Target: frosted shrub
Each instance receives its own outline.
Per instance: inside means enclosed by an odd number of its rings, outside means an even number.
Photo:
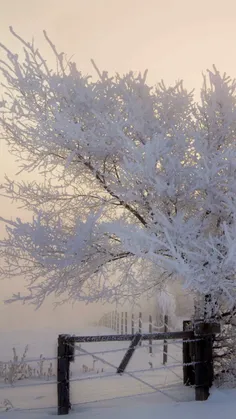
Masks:
[[[14,407],[10,401],[11,400],[5,399],[1,402],[0,400],[0,412],[5,411],[5,412],[10,410],[11,409],[15,408]]]
[[[28,350],[28,346],[26,346],[22,356],[19,358],[16,352],[16,348],[13,348],[13,359],[8,363],[0,363],[0,376],[5,379],[3,380],[11,384],[18,380],[21,380],[28,377],[28,367],[25,361]]]
[[[45,361],[42,354],[36,364],[32,362],[28,363],[26,357],[29,349],[27,344],[21,357],[18,356],[14,347],[13,350],[13,359],[8,362],[0,362],[0,378],[6,383],[13,384],[17,381],[27,379],[34,379],[43,378],[48,379],[55,376],[55,372],[51,361],[49,365],[45,365]]]

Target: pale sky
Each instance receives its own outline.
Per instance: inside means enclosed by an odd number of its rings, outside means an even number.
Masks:
[[[188,89],[199,88],[201,81],[201,73],[214,64],[222,71],[226,71],[231,77],[236,77],[236,0],[82,0],[0,0],[0,41],[16,52],[19,52],[20,44],[13,38],[8,29],[10,25],[26,40],[31,40],[33,36],[43,55],[50,59],[48,48],[43,40],[42,30],[46,30],[58,49],[73,57],[82,72],[93,73],[90,61],[92,57],[100,69],[122,73],[130,70],[143,71],[148,67],[149,71],[148,81],[153,84],[164,78],[167,84],[183,78]],[[9,327],[16,328],[18,322],[29,328],[34,324],[41,326],[53,325],[59,322],[67,323],[73,316],[75,324],[79,322],[81,317],[88,316],[92,318],[95,314],[94,308],[85,307],[79,304],[73,309],[66,307],[55,312],[52,311],[50,301],[40,312],[34,313],[31,308],[18,306],[5,307],[0,300],[0,329]],[[14,161],[8,154],[6,148],[1,141],[0,148],[0,183],[6,173],[12,176],[18,170]],[[0,215],[14,217],[20,213],[0,197]],[[15,290],[16,282],[0,282],[2,299]],[[0,234],[4,233],[0,225]]]

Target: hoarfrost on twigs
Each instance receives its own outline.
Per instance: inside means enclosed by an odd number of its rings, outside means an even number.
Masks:
[[[1,62],[1,70],[7,87],[0,109],[0,118],[3,134],[11,152],[20,160],[22,171],[39,170],[44,176],[42,183],[6,180],[1,190],[4,195],[19,202],[35,215],[31,222],[5,220],[7,227],[7,236],[0,244],[0,254],[5,262],[1,268],[1,276],[24,276],[28,282],[28,296],[15,295],[14,299],[25,299],[39,305],[50,293],[88,302],[97,300],[114,301],[135,298],[146,292],[156,293],[165,287],[167,281],[181,278],[188,289],[203,294],[211,294],[212,300],[222,300],[229,308],[235,305],[236,232],[236,206],[235,202],[236,182],[236,145],[235,141],[236,121],[235,81],[220,73],[215,67],[204,76],[200,103],[195,102],[193,92],[188,92],[181,81],[169,88],[162,82],[154,87],[148,86],[145,75],[130,72],[122,76],[116,74],[112,78],[98,70],[98,80],[94,80],[78,71],[75,64],[59,53],[45,34],[46,38],[55,54],[56,70],[50,69],[37,48],[23,40],[11,30],[24,46],[25,56],[20,58],[2,46],[6,59]]]

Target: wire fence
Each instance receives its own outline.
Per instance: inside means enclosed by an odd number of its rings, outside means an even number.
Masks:
[[[175,357],[171,355],[169,356],[176,362],[168,365],[153,366],[153,362],[149,362],[149,368],[140,368],[136,369],[132,368],[128,371],[124,371],[125,376],[133,379],[155,392],[158,392],[172,400],[177,401],[181,401],[177,396],[173,396],[163,389],[171,383],[161,383],[160,376],[157,374],[153,375],[154,372],[166,371],[170,376],[173,375],[177,378],[177,382],[182,385],[183,381],[183,376],[181,372],[184,365],[193,366],[197,363],[194,362],[185,364]],[[114,349],[103,351],[90,352],[75,344],[75,350],[84,352],[78,356],[89,356],[114,370],[114,372],[106,372],[104,369],[102,374],[91,374],[87,376],[70,378],[70,382],[77,381],[85,381],[111,377],[117,377],[117,371],[118,365],[113,362],[110,362],[103,358],[96,356],[99,354],[105,355],[106,354],[113,354],[119,351],[127,351],[127,347],[124,348]],[[140,359],[137,353],[144,352],[145,349],[149,349],[149,345],[145,345],[142,347],[136,346],[137,361],[134,365],[144,362],[144,359]],[[163,345],[160,343],[155,345],[155,347],[160,349]],[[140,377],[136,375],[141,373],[144,377],[146,373],[146,379]],[[131,391],[134,391],[134,386],[131,385]],[[181,370],[179,374],[175,370],[175,369]],[[182,355],[181,350],[179,352],[180,358]],[[117,387],[113,390],[117,393]],[[124,379],[122,385],[124,390]],[[150,372],[152,376],[150,381]],[[165,375],[165,380],[167,379],[167,375]],[[149,361],[151,357],[147,357]],[[174,341],[172,346],[175,346]],[[174,383],[176,383],[176,379]]]
[[[151,314],[148,315],[142,312],[137,313],[124,311],[119,311],[115,310],[103,314],[99,321],[94,323],[94,325],[107,327],[114,331],[118,334],[127,334],[129,333],[134,334],[137,332],[142,333],[145,331],[151,333],[158,331],[163,331],[167,332],[169,328],[171,322],[168,315],[159,315],[154,316]]]
[[[0,368],[4,369],[3,368],[7,366],[12,367],[16,366],[19,370],[19,374],[21,374],[22,366],[23,365],[33,364],[43,362],[56,361],[62,357],[55,356],[51,357],[42,356],[38,358],[34,357],[26,358],[25,357],[23,361],[19,360],[0,361]],[[79,346],[75,345],[75,349],[79,351],[73,355],[76,358],[83,358],[90,355],[93,359],[97,355],[115,354],[120,353],[127,351],[128,347],[127,345],[120,348],[112,349],[105,349],[92,352],[86,351]],[[8,384],[6,382],[11,380],[6,377],[2,377],[2,383],[0,380],[0,389],[10,388],[25,387],[36,385],[53,384],[57,383],[57,381],[48,379],[40,382],[32,383],[23,383],[24,377],[16,379]],[[145,344],[141,346],[136,348],[136,352],[142,352],[149,349],[149,344]],[[171,345],[181,349],[182,340],[177,340],[176,342],[172,341]],[[163,341],[155,344],[152,344],[153,348],[162,349],[163,345]],[[169,352],[169,357],[179,363],[179,360],[174,357]],[[106,360],[99,358],[100,361],[106,364]],[[84,378],[79,378],[78,376],[78,380],[84,380]],[[112,367],[117,368],[117,366],[112,365]],[[27,377],[32,379],[37,377]],[[17,373],[17,370],[14,372]]]

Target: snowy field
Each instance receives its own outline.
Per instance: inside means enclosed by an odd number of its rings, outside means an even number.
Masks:
[[[235,417],[236,405],[235,398],[236,392],[215,390],[209,401],[204,403],[194,402],[194,390],[182,386],[182,369],[181,364],[182,350],[181,343],[177,342],[170,344],[168,349],[169,353],[167,368],[162,367],[163,342],[154,342],[152,357],[148,352],[147,342],[143,342],[142,347],[138,349],[130,363],[127,371],[132,375],[116,376],[111,365],[118,366],[124,354],[124,349],[130,344],[126,342],[112,342],[110,343],[100,343],[82,344],[82,348],[91,353],[96,352],[96,357],[103,359],[105,363],[89,356],[76,356],[75,361],[72,365],[71,390],[71,399],[73,406],[70,416],[83,419],[94,418],[112,419],[121,418],[154,418],[163,416],[170,418],[183,418],[185,414],[190,418],[210,415],[216,419],[222,419],[227,411],[227,418]],[[0,386],[0,403],[7,399],[12,404],[13,408],[6,412],[2,409],[0,418],[17,419],[43,419],[56,414],[56,387],[55,376],[48,379],[29,379],[16,382],[13,387],[1,381]],[[25,332],[5,333],[0,345],[1,361],[9,361],[11,357],[11,349],[14,345],[18,354],[23,352],[26,342],[30,345],[27,357],[37,359],[41,353],[46,357],[55,358],[58,330],[45,329],[40,332]],[[86,328],[77,332],[81,335],[107,334],[112,332],[108,329]],[[56,360],[54,359],[52,368],[56,368]],[[80,355],[78,350],[75,355]],[[33,364],[37,364],[36,359]]]
[[[234,419],[236,410],[236,391],[219,391],[215,390],[210,398],[207,402],[175,403],[161,404],[157,403],[155,394],[141,397],[135,397],[113,401],[95,403],[73,408],[68,417],[79,419],[143,419],[155,419],[159,418],[178,419],[188,418],[189,419],[209,418],[220,419]],[[10,411],[0,414],[1,419],[48,419],[56,414],[55,409],[39,409],[28,411]]]

